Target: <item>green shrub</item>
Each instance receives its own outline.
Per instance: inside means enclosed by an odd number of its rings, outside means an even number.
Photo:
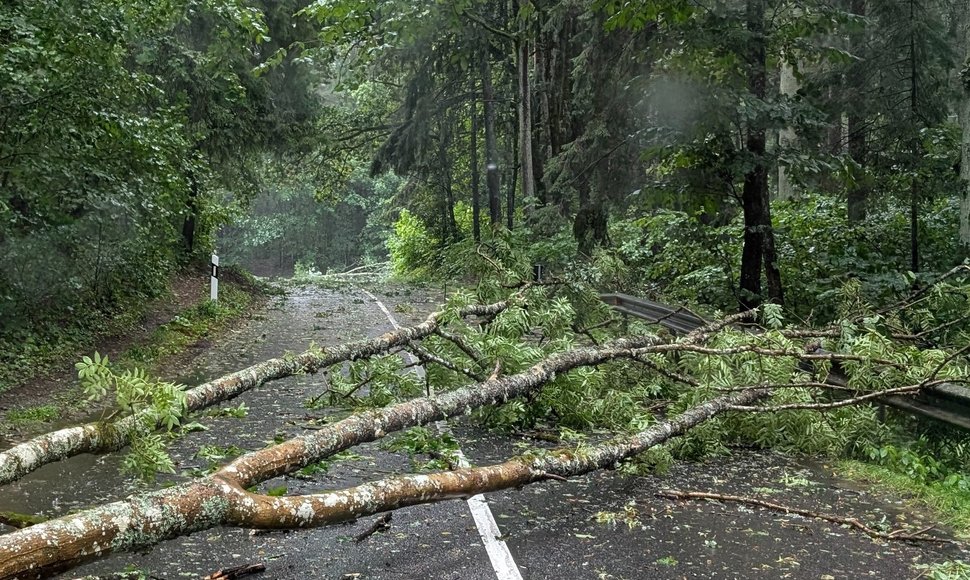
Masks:
[[[432,277],[439,263],[438,250],[441,245],[440,241],[431,234],[428,228],[420,218],[406,209],[403,209],[393,227],[393,231],[387,241],[393,273],[397,277],[409,279]]]

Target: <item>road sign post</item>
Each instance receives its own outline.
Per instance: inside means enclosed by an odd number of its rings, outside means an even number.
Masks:
[[[218,278],[219,272],[219,258],[217,254],[212,254],[211,259],[211,285],[210,298],[213,302],[218,300],[218,288],[219,282]]]

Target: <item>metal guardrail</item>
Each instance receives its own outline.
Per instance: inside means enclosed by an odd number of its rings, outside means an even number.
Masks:
[[[943,384],[929,388],[923,393],[916,397],[891,396],[880,399],[882,403],[908,412],[941,421],[970,431],[970,389],[952,384]],[[676,334],[687,334],[708,322],[684,309],[620,293],[600,294],[600,299],[621,314],[638,318],[663,327]],[[837,384],[845,384],[847,377],[833,370],[827,380]]]

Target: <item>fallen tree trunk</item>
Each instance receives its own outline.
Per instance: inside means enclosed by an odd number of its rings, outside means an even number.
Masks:
[[[19,532],[0,537],[0,578],[22,574],[28,570],[44,570],[40,575],[61,571],[114,551],[141,548],[196,531],[233,522],[242,526],[241,519],[228,519],[230,503],[248,500],[241,505],[251,505],[254,496],[243,490],[255,484],[292,471],[363,442],[375,440],[393,431],[467,413],[476,407],[502,402],[534,391],[560,374],[581,366],[595,365],[621,358],[636,358],[645,354],[648,348],[663,346],[655,336],[624,338],[596,348],[581,348],[554,354],[524,372],[504,377],[492,377],[480,384],[435,396],[412,400],[371,412],[359,413],[314,433],[245,455],[210,476],[157,492],[137,496],[53,521],[31,537]],[[725,321],[711,325],[681,339],[686,345],[703,342],[729,322]]]
[[[418,398],[372,411],[358,413],[306,435],[294,438],[268,449],[256,451],[242,456],[220,469],[216,474],[220,478],[245,488],[274,477],[289,473],[354,446],[381,438],[392,432],[466,414],[470,410],[501,403],[534,392],[559,375],[579,367],[598,365],[621,358],[635,358],[642,355],[644,350],[657,343],[658,339],[650,335],[636,338],[620,339],[597,348],[581,348],[554,354],[524,372],[513,375],[491,378],[481,383],[435,396]]]
[[[195,387],[186,392],[187,412],[197,411],[237,396],[266,382],[305,372],[311,373],[340,362],[369,357],[432,335],[441,327],[445,311],[432,312],[423,323],[411,327],[396,329],[373,339],[353,342],[330,348],[309,350],[295,356],[268,360]],[[84,453],[105,453],[118,450],[126,446],[140,429],[138,417],[130,415],[111,422],[97,422],[66,428],[40,435],[0,453],[0,485],[10,483],[47,464]],[[486,305],[473,305],[460,310],[460,316],[494,316],[508,308],[513,299]]]
[[[733,406],[749,404],[768,395],[769,390],[751,389],[711,399],[670,420],[662,421],[632,437],[620,438],[578,453],[573,449],[536,456],[520,456],[498,465],[431,474],[391,478],[335,492],[295,497],[275,497],[253,494],[217,474],[168,489],[143,494],[41,524],[0,537],[0,578],[43,578],[117,551],[142,549],[169,539],[221,525],[255,528],[303,528],[327,525],[408,506],[461,498],[545,480],[574,476],[605,468],[681,434]]]

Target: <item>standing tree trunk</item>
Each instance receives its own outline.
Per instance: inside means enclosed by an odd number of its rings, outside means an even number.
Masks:
[[[765,231],[763,239],[764,248],[763,255],[766,277],[768,296],[771,302],[780,305],[784,305],[784,294],[772,223],[770,202],[768,197],[767,184],[765,184],[763,199],[764,208],[763,218]]]
[[[440,133],[438,154],[441,176],[441,183],[444,195],[443,206],[443,225],[445,232],[445,238],[449,240],[458,240],[457,222],[455,216],[455,200],[453,184],[452,167],[448,150],[451,139],[450,119],[447,123],[440,123],[439,128]]]
[[[755,165],[745,174],[742,195],[744,230],[742,257],[740,272],[740,304],[743,311],[759,306],[762,300],[762,269],[764,246],[764,191],[767,185],[766,169],[763,162],[766,149],[765,131],[760,125],[761,120],[755,120],[747,129],[746,150],[754,159]],[[763,0],[747,0],[746,19],[748,32],[747,77],[748,89],[757,99],[765,96],[766,79],[765,63],[766,59],[763,32]]]
[[[470,147],[470,159],[472,198],[473,232],[474,241],[477,243],[481,241],[480,214],[481,212],[480,201],[480,178],[478,154],[478,109],[476,101],[471,101],[471,124]]]
[[[182,231],[182,237],[187,255],[190,259],[195,249],[196,217],[198,210],[198,203],[199,185],[195,175],[194,171],[189,171],[188,175],[189,185],[189,190],[186,205],[186,213],[183,224]]]
[[[792,62],[783,56],[779,65],[779,93],[791,101],[797,93],[799,86]],[[795,196],[789,173],[789,167],[783,162],[779,161],[777,168],[777,200],[790,200]],[[782,155],[795,144],[796,138],[795,130],[790,124],[780,129],[778,133],[778,145]]]
[[[550,138],[548,131],[549,125],[549,87],[547,83],[548,73],[548,58],[549,50],[546,36],[542,31],[543,16],[541,16],[537,25],[535,53],[534,55],[535,83],[533,90],[536,96],[538,111],[535,116],[535,129],[532,133],[533,170],[537,204],[544,207],[548,202],[545,184],[545,165],[548,152],[546,148]]]
[[[775,303],[783,304],[783,292],[771,220],[766,161],[766,131],[763,119],[754,119],[747,129],[746,149],[755,165],[745,174],[742,199],[745,230],[740,279],[740,305],[743,310],[757,307],[763,301],[761,281],[762,263],[765,270],[768,287],[768,298]],[[753,97],[762,101],[765,99],[767,70],[764,26],[765,0],[747,0],[746,17],[748,34],[747,73],[748,88]]]
[[[850,104],[848,114],[848,149],[850,157],[855,165],[853,178],[847,196],[847,217],[850,224],[860,224],[866,219],[868,190],[866,179],[866,145],[867,135],[864,92],[865,84],[865,69],[864,62],[856,62],[849,71]],[[854,32],[850,37],[850,49],[855,58],[860,58],[865,47],[866,31]],[[866,13],[866,0],[851,0],[850,13],[863,18]]]
[[[920,270],[919,241],[918,231],[919,227],[919,188],[917,176],[917,167],[919,163],[921,144],[917,131],[913,138],[912,149],[912,171],[910,189],[910,235],[911,257],[911,271],[915,273]],[[916,43],[916,28],[910,32],[910,84],[911,114],[914,125],[919,116],[918,103],[918,77]],[[910,0],[910,18],[915,21],[916,0]]]
[[[491,66],[488,60],[488,54],[487,50],[482,53],[481,69],[484,109],[486,168],[486,183],[488,191],[490,222],[494,227],[500,224],[502,219],[500,193],[500,180],[497,162],[497,148],[495,130],[495,98],[491,75]]]
[[[963,182],[963,195],[960,200],[959,234],[958,239],[961,258],[970,257],[970,77],[965,73],[960,79],[962,101],[961,106],[961,119],[962,131],[960,176]],[[970,63],[970,25],[967,25],[967,62]]]
[[[510,132],[509,145],[512,149],[511,159],[513,160],[511,170],[509,173],[509,181],[506,198],[506,223],[509,230],[513,230],[514,220],[515,198],[520,165],[517,162],[519,158],[519,137],[512,138]]]
[[[761,167],[760,176],[757,166],[745,176],[742,198],[744,228],[742,258],[740,272],[740,304],[742,311],[758,307],[762,298],[762,289],[761,278],[764,246],[763,239],[763,231],[760,226],[761,218],[764,212],[762,197],[758,189],[763,186],[765,168]],[[751,148],[751,139],[749,138],[747,147]]]
[[[526,203],[535,203],[535,188],[532,143],[532,97],[530,83],[530,46],[527,33],[528,29],[526,20],[521,13],[530,0],[519,0],[520,34],[517,45],[519,97],[518,110],[519,132],[519,150],[522,187],[522,197]],[[508,228],[512,228],[513,207],[508,209],[509,219]]]

